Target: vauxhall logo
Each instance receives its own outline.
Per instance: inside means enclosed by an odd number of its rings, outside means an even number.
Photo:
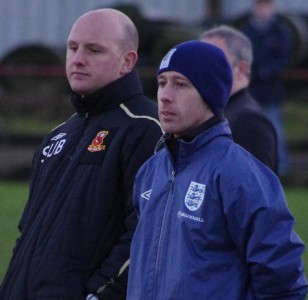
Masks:
[[[50,144],[44,148],[42,154],[46,157],[50,157],[59,154],[63,148],[64,145],[66,141],[66,139],[62,137],[66,136],[66,133],[60,133],[51,139],[51,144]],[[42,162],[44,161],[43,159]]]

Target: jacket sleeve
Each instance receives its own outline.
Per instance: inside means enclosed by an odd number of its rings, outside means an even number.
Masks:
[[[140,120],[131,130],[129,136],[127,136],[128,145],[123,150],[124,155],[122,163],[123,183],[122,187],[125,204],[125,230],[117,243],[112,249],[108,258],[102,263],[101,267],[90,279],[87,284],[89,293],[95,293],[101,299],[113,299],[115,300],[126,299],[126,293],[128,274],[130,245],[137,223],[137,218],[133,206],[132,198],[134,181],[135,176],[140,167],[148,158],[154,154],[155,145],[162,134],[160,127],[155,122],[147,120]]]
[[[238,250],[245,261],[249,270],[251,279],[251,287],[256,299],[304,299],[307,292],[307,283],[305,278],[301,256],[305,248],[303,243],[293,229],[294,223],[294,219],[288,209],[286,203],[284,193],[277,177],[272,174],[269,170],[262,168],[264,174],[256,175],[255,174],[260,174],[260,169],[253,174],[246,176],[245,182],[237,185],[235,189],[227,184],[224,189],[223,196],[229,198],[225,210],[229,230],[232,238]]]

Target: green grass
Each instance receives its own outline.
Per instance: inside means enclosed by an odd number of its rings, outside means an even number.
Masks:
[[[28,191],[28,183],[0,182],[0,282],[2,281],[5,271],[6,271],[15,241],[18,235],[17,225],[26,202]],[[296,224],[295,228],[298,233],[306,245],[308,242],[308,221],[307,217],[308,207],[308,188],[291,188],[289,187],[285,189],[288,205],[296,220]],[[308,254],[306,250],[303,256],[305,266],[308,266]],[[306,276],[308,279],[308,271],[306,268]]]
[[[27,199],[28,188],[28,184],[26,183],[0,182],[0,282],[2,281],[5,270],[6,271],[10,258],[12,254],[12,250],[16,239],[18,235],[18,230],[17,226]]]
[[[288,101],[286,100],[283,107],[285,132],[287,141],[290,142],[307,141],[307,136],[306,132],[303,128],[308,128],[308,119],[307,115],[308,107],[308,101]]]

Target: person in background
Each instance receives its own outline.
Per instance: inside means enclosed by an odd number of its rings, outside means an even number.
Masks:
[[[229,98],[232,85],[232,71],[222,50],[214,45],[200,41],[187,41],[173,47],[162,60],[157,73],[158,85],[157,93],[159,117],[164,133],[162,140],[163,147],[145,163],[138,172],[135,181],[133,199],[138,218],[138,224],[132,241],[127,296],[127,300],[162,299],[176,299],[180,300],[195,299],[227,300],[250,299],[304,299],[307,292],[307,285],[301,257],[305,248],[303,243],[294,230],[294,220],[287,206],[283,189],[277,176],[267,167],[247,151],[233,141],[228,121],[223,117],[223,111]]]
[[[231,96],[224,110],[224,116],[228,119],[234,141],[243,147],[247,150],[276,173],[278,172],[278,153],[277,136],[275,128],[272,122],[265,113],[262,108],[258,103],[251,95],[248,90],[250,79],[252,60],[253,62],[252,46],[248,38],[238,30],[229,26],[222,25],[205,31],[200,36],[200,40],[214,45],[222,49],[226,56],[232,69],[233,79],[233,83],[231,91]]]
[[[19,225],[20,236],[16,243],[9,267],[1,286],[0,300],[43,299],[57,300],[112,299],[125,299],[129,261],[130,244],[136,225],[136,217],[132,204],[132,193],[135,174],[143,162],[153,154],[155,145],[162,133],[157,115],[157,104],[145,97],[137,73],[133,70],[138,58],[138,33],[132,21],[124,14],[117,10],[107,8],[87,12],[76,20],[69,34],[67,43],[66,72],[72,91],[71,101],[77,112],[71,118],[48,134],[34,154],[29,198]]]
[[[278,16],[274,0],[255,0],[251,13],[246,24],[240,29],[252,42],[254,58],[252,68],[252,74],[250,86],[250,90],[254,98],[258,101],[268,114],[276,129],[278,140],[278,154],[279,158],[278,171],[281,176],[287,175],[289,168],[289,164],[288,153],[285,138],[282,107],[285,94],[283,81],[281,78],[281,73],[287,66],[292,56],[292,39],[289,31]]]

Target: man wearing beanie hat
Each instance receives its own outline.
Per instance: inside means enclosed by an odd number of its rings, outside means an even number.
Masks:
[[[139,169],[135,181],[133,201],[138,217],[138,223],[131,246],[130,264],[127,300],[161,299],[193,300],[284,299],[305,299],[307,288],[301,257],[304,250],[304,244],[293,229],[294,219],[287,207],[283,189],[278,179],[270,169],[233,141],[229,125],[223,116],[223,110],[229,97],[232,81],[231,71],[223,52],[215,46],[199,41],[189,41],[173,47],[163,59],[158,70],[158,105],[160,122],[165,133],[157,147],[158,151]]]
[[[188,43],[184,43],[171,50],[162,61],[159,69],[157,73],[158,75],[167,71],[173,71],[178,72],[187,77],[198,91],[202,98],[210,107],[214,114],[221,115],[230,95],[232,84],[232,72],[223,52],[220,49],[209,44],[205,46],[198,41],[191,41]]]

